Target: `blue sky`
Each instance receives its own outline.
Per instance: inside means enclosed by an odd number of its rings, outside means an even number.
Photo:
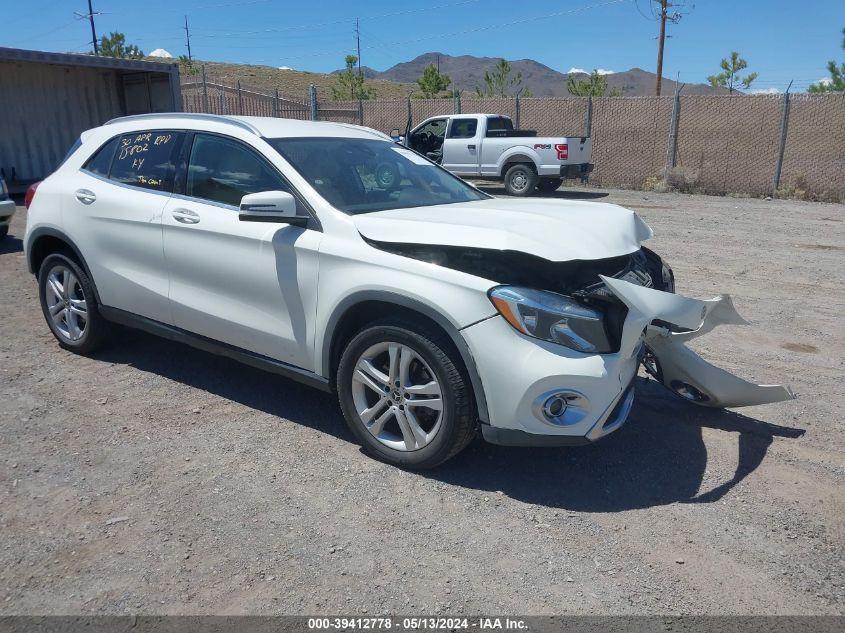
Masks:
[[[176,56],[185,53],[184,14],[188,14],[194,58],[289,67],[323,73],[341,67],[344,55],[355,48],[354,21],[359,15],[363,64],[381,70],[429,50],[455,55],[503,56],[509,59],[532,58],[564,73],[571,68],[623,70],[633,67],[655,70],[657,23],[652,19],[649,0],[370,0],[356,3],[338,0],[312,2],[272,0],[93,0],[98,34],[118,30],[147,52],[162,47]],[[783,90],[792,78],[798,91],[826,75],[826,61],[845,59],[840,43],[845,22],[844,0],[687,0],[675,0],[683,17],[669,27],[663,76],[699,83],[718,70],[718,61],[736,49],[749,61],[749,70],[758,71],[757,89]],[[87,0],[3,0],[0,10],[0,45],[41,50],[86,52],[91,49],[89,23],[73,15],[87,12]]]

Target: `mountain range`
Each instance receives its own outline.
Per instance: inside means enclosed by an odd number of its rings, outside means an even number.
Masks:
[[[471,92],[484,85],[483,78],[485,71],[491,71],[498,62],[499,58],[473,56],[469,55],[451,56],[436,52],[422,54],[410,61],[399,63],[383,71],[378,71],[368,67],[362,67],[363,74],[368,78],[413,84],[429,64],[439,65],[440,72],[449,76],[452,82],[452,88]],[[509,60],[513,74],[521,73],[524,86],[528,88],[534,97],[568,96],[567,83],[569,73],[562,73],[531,59]],[[656,74],[637,68],[632,68],[625,71],[606,74],[609,88],[620,88],[624,96],[645,96],[654,94]],[[722,89],[715,89],[705,84],[686,84],[682,93],[687,95],[706,94],[718,94],[726,91]],[[662,94],[673,94],[677,83],[665,77],[662,82]],[[572,72],[576,77],[585,78],[587,73]]]

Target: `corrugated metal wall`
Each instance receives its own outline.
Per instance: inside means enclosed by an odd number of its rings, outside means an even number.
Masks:
[[[81,132],[128,113],[175,110],[170,85],[170,74],[166,72],[145,72],[21,61],[0,60],[0,165],[10,181],[14,170],[15,179],[21,181],[41,179],[53,171]],[[127,108],[124,82],[133,86],[134,90]]]
[[[17,180],[32,180],[42,178],[55,169],[81,131],[97,126],[122,113],[117,71],[91,68],[40,64],[36,63],[0,61],[0,164],[9,179],[14,167]]]

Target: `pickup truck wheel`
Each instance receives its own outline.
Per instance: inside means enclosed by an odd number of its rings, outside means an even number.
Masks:
[[[431,468],[454,456],[474,438],[476,428],[471,388],[451,356],[455,354],[445,337],[421,325],[396,321],[385,321],[369,326],[352,339],[341,356],[337,374],[338,399],[347,423],[366,453],[378,459],[403,468],[414,469]]]
[[[504,181],[505,187],[508,193],[513,196],[527,196],[532,194],[537,184],[538,176],[530,166],[523,164],[517,164],[512,166],[505,172]]]
[[[537,186],[538,191],[546,193],[552,192],[557,190],[560,186],[563,180],[559,178],[541,178]]]

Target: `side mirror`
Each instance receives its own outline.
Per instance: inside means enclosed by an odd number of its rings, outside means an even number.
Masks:
[[[400,136],[400,130],[397,128],[393,128],[390,133],[390,136],[395,140],[399,138]]]
[[[239,217],[239,221],[284,223],[302,227],[307,225],[309,217],[297,215],[296,200],[292,194],[280,191],[268,191],[244,195],[241,201]]]

